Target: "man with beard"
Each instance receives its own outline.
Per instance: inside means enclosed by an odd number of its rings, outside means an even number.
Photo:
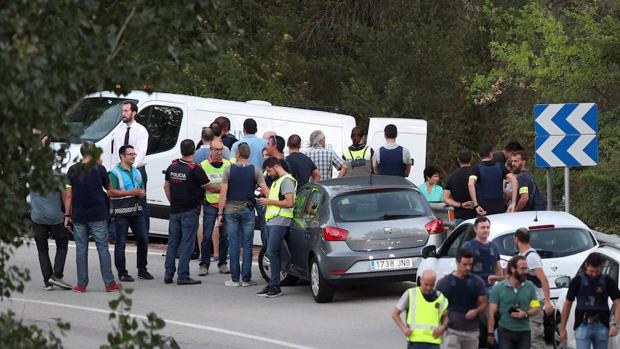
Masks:
[[[512,172],[517,174],[518,190],[517,203],[514,211],[521,211],[546,210],[546,204],[536,184],[532,175],[527,171],[526,167],[528,158],[526,152],[522,150],[517,150],[512,155]]]
[[[536,292],[536,288],[532,282],[527,279],[529,271],[525,257],[521,256],[514,256],[507,264],[508,279],[502,281],[496,284],[493,288],[490,295],[489,318],[487,325],[488,333],[488,343],[493,346],[494,338],[495,314],[499,311],[499,317],[498,327],[500,343],[499,347],[503,349],[529,349],[531,346],[531,334],[529,318],[536,315],[540,312],[540,304],[537,298]]]

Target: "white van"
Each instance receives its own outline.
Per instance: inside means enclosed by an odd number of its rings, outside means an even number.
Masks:
[[[319,129],[326,135],[326,146],[341,155],[350,142],[350,133],[355,124],[355,119],[351,116],[326,112],[274,106],[264,101],[241,102],[156,92],[150,94],[140,91],[135,91],[123,96],[118,96],[112,92],[99,92],[86,96],[68,120],[80,134],[80,141],[93,141],[103,149],[102,160],[105,167],[110,169],[118,163],[118,154],[114,154],[113,134],[116,129],[122,127],[121,105],[124,100],[134,100],[139,107],[137,121],[146,127],[149,133],[149,143],[145,161],[148,178],[147,194],[151,218],[150,234],[167,236],[169,209],[169,203],[164,194],[164,171],[174,159],[179,158],[179,143],[185,139],[199,140],[202,128],[208,126],[219,116],[227,116],[231,122],[231,131],[239,140],[242,136],[244,119],[253,118],[257,122],[259,138],[265,131],[272,130],[286,139],[293,133],[300,135],[306,144],[312,131]],[[383,143],[383,127],[390,123],[397,124],[399,131],[398,143],[410,149],[415,160],[410,179],[414,184],[421,183],[425,160],[426,138],[426,122],[422,120],[371,118],[368,143],[376,149]],[[79,160],[79,144],[71,144],[64,161],[66,165]]]

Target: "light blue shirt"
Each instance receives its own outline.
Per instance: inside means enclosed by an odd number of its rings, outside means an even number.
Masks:
[[[427,190],[427,186],[425,181],[424,183],[420,184],[417,186],[421,192],[429,202],[442,202],[443,200],[443,188],[435,183],[432,187],[432,191],[430,194]]]
[[[233,144],[231,150],[231,154],[236,154],[237,148],[240,143],[244,142],[248,144],[251,151],[249,159],[249,163],[262,170],[263,162],[264,160],[262,154],[263,149],[267,146],[267,140],[260,138],[253,134],[247,134],[240,140]]]

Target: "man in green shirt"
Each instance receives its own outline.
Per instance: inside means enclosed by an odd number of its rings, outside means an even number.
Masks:
[[[495,324],[495,315],[498,310],[500,317],[498,325],[500,342],[499,344],[500,348],[529,349],[531,344],[531,337],[529,321],[530,317],[538,314],[540,310],[540,304],[536,295],[536,289],[533,283],[526,278],[529,272],[526,259],[522,256],[515,256],[508,263],[507,270],[509,277],[495,285],[491,291],[490,298],[489,319],[487,324],[488,332],[488,341],[491,346],[494,340],[493,332]]]

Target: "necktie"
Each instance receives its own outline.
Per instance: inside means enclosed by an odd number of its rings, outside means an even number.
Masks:
[[[124,146],[130,145],[129,144],[129,137],[130,127],[127,127],[127,128],[124,139]]]

